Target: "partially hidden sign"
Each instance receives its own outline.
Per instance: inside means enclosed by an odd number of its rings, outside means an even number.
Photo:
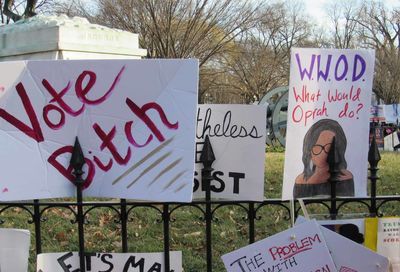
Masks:
[[[255,105],[213,105],[213,104],[198,105],[197,120],[196,149],[196,170],[194,180],[194,198],[204,198],[206,187],[202,182],[201,169],[204,167],[200,160],[201,152],[203,148],[205,138],[208,134],[215,156],[215,160],[212,166],[213,168],[211,186],[211,195],[213,199],[246,200],[262,201],[264,197],[265,141],[266,133],[266,107]]]
[[[122,272],[135,271],[165,272],[164,257],[164,253],[91,253],[85,255],[85,271],[90,272],[103,272],[120,271]],[[39,254],[37,258],[37,272],[66,272],[79,271],[79,254],[76,252],[65,252],[63,253],[49,253]],[[179,251],[172,251],[170,254],[170,271],[178,272],[182,272],[182,253]]]
[[[309,221],[277,234],[222,256],[222,259],[228,272],[244,272],[285,271],[292,272],[307,271],[320,272],[324,271],[335,272],[337,271],[334,264],[322,234],[318,225],[315,221]]]
[[[364,219],[350,219],[348,220],[329,220],[317,221],[321,226],[320,228],[337,269],[340,272],[388,272],[389,263],[387,258],[378,254],[363,246],[364,237],[360,232],[364,233]],[[296,225],[305,222],[306,218],[299,216],[296,221]]]
[[[399,231],[400,223],[400,217],[388,217],[386,218],[379,218],[377,221],[377,253],[381,254],[389,258],[392,268],[392,272],[400,272],[400,235]]]
[[[21,61],[0,63],[0,172],[0,201],[73,196],[75,191],[72,170],[69,166],[74,140],[78,137],[85,156],[84,192],[86,196],[127,198],[132,199],[158,201],[191,201],[193,183],[195,123],[197,104],[198,64],[197,60],[85,60],[81,61]]]
[[[283,199],[300,198],[320,196],[330,196],[329,170],[327,159],[334,138],[339,173],[336,185],[336,196],[365,196],[367,192],[367,164],[370,110],[374,64],[374,50],[305,49],[294,48],[291,54],[287,131],[284,172]]]

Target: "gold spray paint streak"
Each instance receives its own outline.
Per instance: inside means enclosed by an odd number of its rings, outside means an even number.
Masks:
[[[135,169],[142,164],[147,160],[156,154],[173,141],[174,137],[172,137],[163,143],[159,146],[154,149],[139,161],[131,167],[128,169],[120,176],[112,182],[112,185],[114,185],[129,174]]]
[[[163,189],[164,192],[167,189],[182,176],[186,171],[183,171],[179,173],[172,179],[167,184]]]
[[[140,173],[139,176],[128,185],[127,188],[129,188],[135,183],[143,176],[158,165],[169,156],[173,153],[170,151],[169,151],[154,162]]]
[[[174,192],[177,193],[183,189],[187,184],[183,184],[177,188]]]
[[[153,184],[164,174],[172,169],[182,161],[182,158],[180,158],[176,160],[170,164],[160,172],[148,186],[149,187]]]

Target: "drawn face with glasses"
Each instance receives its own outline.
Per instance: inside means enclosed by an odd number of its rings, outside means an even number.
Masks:
[[[311,159],[313,163],[316,167],[324,167],[328,166],[327,159],[328,154],[330,150],[333,138],[335,136],[334,132],[327,130],[323,130],[325,131],[322,131],[318,138],[316,142],[313,146],[311,152]]]

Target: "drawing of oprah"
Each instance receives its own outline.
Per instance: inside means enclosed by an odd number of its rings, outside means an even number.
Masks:
[[[329,182],[330,174],[327,159],[333,138],[335,137],[336,152],[340,160],[338,167],[339,171],[338,180],[336,184],[336,192],[337,196],[354,196],[354,182],[352,173],[346,169],[347,165],[345,154],[347,143],[346,137],[344,131],[337,121],[329,119],[322,119],[313,124],[304,137],[303,146],[303,152],[302,159],[304,166],[303,173],[296,177],[293,192],[294,198],[299,198],[317,196],[329,196],[331,187]]]

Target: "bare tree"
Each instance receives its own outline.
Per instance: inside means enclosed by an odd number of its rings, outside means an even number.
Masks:
[[[45,13],[49,10],[52,5],[54,5],[56,0],[39,0],[36,4],[36,12],[40,14],[41,13]],[[25,7],[26,1],[21,0],[17,0],[13,2],[12,11],[18,15],[22,15],[25,9]],[[12,21],[3,14],[3,10],[2,8],[4,4],[4,0],[0,0],[0,16],[1,24],[8,24]]]
[[[240,42],[236,44],[236,51],[231,54],[225,56],[225,66],[230,77],[231,88],[241,95],[245,103],[250,103],[259,100],[266,92],[275,87],[288,84],[290,49],[294,46],[301,46],[305,45],[309,42],[311,25],[303,18],[300,4],[295,2],[288,3],[281,3],[271,4],[259,11],[257,24]]]
[[[327,13],[333,27],[332,33],[333,37],[332,46],[336,48],[353,48],[357,46],[358,39],[358,35],[357,28],[359,26],[358,22],[361,12],[361,7],[356,0],[349,1],[340,0],[342,1],[335,1],[331,4],[327,6]]]
[[[358,22],[362,27],[359,32],[362,38],[362,43],[366,47],[375,49],[376,53],[376,62],[374,82],[374,90],[377,95],[387,103],[399,103],[400,101],[400,42],[400,9],[388,11],[382,3],[373,3],[370,5],[364,5],[361,16]]]
[[[251,27],[254,22],[254,15],[257,7],[252,0],[162,0],[96,0],[97,9],[89,15],[81,1],[74,1],[73,5],[65,6],[58,10],[63,12],[67,11],[69,15],[78,15],[86,17],[92,22],[140,34],[140,46],[148,50],[149,57],[160,58],[198,58],[201,69],[201,80],[206,79],[205,75],[214,67],[213,63],[233,45],[235,40]],[[200,99],[206,92],[208,83],[200,82]]]

